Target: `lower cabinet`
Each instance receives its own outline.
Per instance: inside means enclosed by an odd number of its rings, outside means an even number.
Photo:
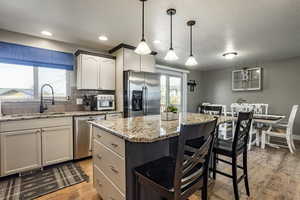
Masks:
[[[0,125],[0,177],[23,172],[66,161],[73,159],[73,140],[72,117],[61,117],[63,118],[43,119],[21,120],[17,121],[1,122]]]
[[[43,166],[45,166],[62,162],[73,159],[73,137],[72,126],[64,126],[60,127],[44,128],[42,130],[42,144]]]
[[[41,167],[42,163],[41,162],[41,129],[34,129],[30,130],[18,131],[11,132],[1,133],[1,175],[7,175],[21,172],[32,169]]]

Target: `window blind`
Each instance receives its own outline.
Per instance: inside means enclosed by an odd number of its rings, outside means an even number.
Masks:
[[[73,70],[74,60],[74,55],[71,53],[62,52],[58,51],[50,50],[39,48],[22,45],[4,42],[0,42],[0,62],[11,64],[16,64],[42,67],[55,68],[70,70]]]

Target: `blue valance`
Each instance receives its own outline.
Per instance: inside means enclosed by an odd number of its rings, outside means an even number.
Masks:
[[[27,46],[16,44],[4,42],[0,42],[0,62],[11,64],[16,64],[33,66],[42,67],[56,68],[69,70],[73,70],[74,60],[74,56],[72,53],[68,53],[51,50],[44,49]]]

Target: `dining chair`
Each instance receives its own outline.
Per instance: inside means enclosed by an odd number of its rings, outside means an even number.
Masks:
[[[216,106],[211,104],[209,105],[201,105],[200,108],[200,113],[219,116],[222,114],[222,106]]]
[[[150,162],[136,168],[134,172],[136,177],[136,200],[141,200],[140,188],[143,186],[158,192],[161,198],[172,200],[185,200],[194,193],[200,189],[202,194],[202,200],[207,200],[207,191],[208,181],[209,165],[213,146],[216,134],[215,135],[215,130],[217,122],[217,118],[213,121],[188,125],[181,125],[180,134],[177,139],[176,156],[167,156]],[[201,145],[197,148],[186,145],[186,142],[195,139],[201,141]]]
[[[274,124],[276,125],[271,125],[266,131],[262,131],[262,141],[261,148],[264,149],[266,144],[277,147],[285,147],[289,148],[290,152],[293,153],[296,149],[294,143],[293,132],[293,128],[295,119],[298,109],[299,105],[294,105],[292,108],[289,118],[288,123],[286,124],[282,123]],[[273,144],[270,142],[270,137],[285,138],[286,140],[287,146],[283,145]],[[266,141],[266,136],[269,139],[267,140]]]
[[[257,113],[259,110],[260,109],[256,109],[255,104],[244,103],[240,104],[235,103],[231,105],[231,108],[232,116],[238,116],[238,113],[241,112],[253,112],[253,114],[255,109]],[[249,133],[249,137],[248,150],[250,151],[253,144],[256,144],[256,146],[259,146],[260,139],[259,130],[255,128],[254,124],[255,126],[253,119],[252,122]],[[233,120],[233,126],[234,128],[235,126],[235,120]],[[255,140],[253,140],[253,136],[255,135]],[[233,129],[233,135],[235,130],[233,127]]]
[[[259,146],[261,141],[260,133],[260,129],[262,129],[264,125],[265,124],[259,123],[255,123],[255,121],[254,120],[251,127],[250,134],[248,150],[251,150],[252,145],[254,145]],[[269,105],[268,104],[260,103],[253,103],[255,104],[250,104],[248,108],[248,111],[252,111],[254,115],[267,115],[268,113],[268,109]],[[255,139],[253,142],[253,137],[255,134]]]
[[[229,178],[233,179],[233,185],[235,200],[239,200],[238,184],[243,180],[244,180],[247,195],[250,196],[250,192],[248,179],[247,162],[247,149],[249,137],[249,134],[252,122],[253,116],[253,112],[239,112],[238,117],[235,128],[235,132],[233,141],[229,140],[223,140],[217,139],[213,149],[213,178],[216,179],[216,174],[220,174]],[[223,163],[231,165],[232,170],[232,174],[228,174],[223,171],[217,170],[217,162],[223,162]],[[237,158],[242,154],[243,156],[243,165],[241,166],[237,164]],[[238,178],[237,169],[239,168],[243,170],[243,174]],[[231,159],[231,162],[227,160],[222,159],[219,157],[220,155]]]

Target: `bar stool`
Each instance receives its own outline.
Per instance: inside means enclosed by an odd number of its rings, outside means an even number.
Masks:
[[[195,192],[200,189],[202,190],[202,199],[207,200],[207,192],[209,164],[215,137],[215,131],[217,119],[209,122],[187,125],[181,125],[180,135],[178,137],[176,151],[176,157],[167,156],[150,162],[136,168],[134,172],[136,176],[136,200],[140,200],[140,187],[143,186],[151,189],[159,193],[160,197],[170,200],[185,200]],[[201,138],[202,144],[200,148],[193,148],[186,145],[186,140]]]
[[[247,163],[247,149],[249,137],[249,133],[253,117],[253,112],[239,112],[238,118],[237,122],[233,141],[229,140],[222,140],[218,139],[215,144],[213,150],[213,178],[216,179],[216,173],[217,173],[230,178],[233,179],[233,186],[235,198],[237,200],[239,200],[238,183],[244,179],[246,191],[247,195],[250,196],[250,192],[248,180]],[[217,161],[225,163],[231,165],[232,169],[232,174],[227,174],[221,171],[217,170]],[[243,166],[237,165],[237,157],[243,153]],[[243,175],[238,178],[237,173],[237,168],[243,169]],[[223,159],[219,158],[219,154],[226,157],[231,158],[231,162]]]

